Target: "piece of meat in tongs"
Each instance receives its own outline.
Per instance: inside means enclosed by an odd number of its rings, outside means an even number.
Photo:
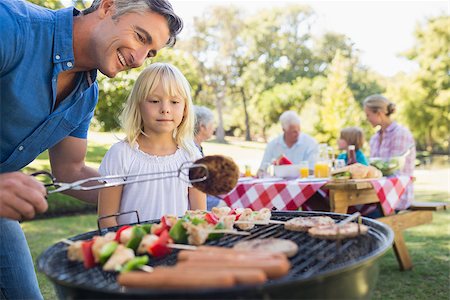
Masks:
[[[55,186],[56,189],[48,191],[49,194],[71,190],[92,190],[146,181],[161,180],[168,178],[178,177],[180,180],[188,182],[201,191],[213,195],[219,195],[228,193],[236,186],[239,175],[239,169],[232,159],[221,155],[213,155],[204,157],[194,162],[187,162],[181,165],[179,169],[171,171],[134,174],[111,175],[88,178],[69,183],[57,182],[53,175],[45,171],[32,174],[32,176],[43,175],[50,177],[52,183],[45,186]],[[112,179],[120,179],[117,181],[105,182]],[[98,184],[92,185],[93,181]]]

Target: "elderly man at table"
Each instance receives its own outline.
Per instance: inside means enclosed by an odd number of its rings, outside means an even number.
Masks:
[[[301,132],[300,119],[297,113],[293,111],[287,111],[282,113],[279,120],[284,133],[268,143],[257,175],[259,175],[266,171],[269,164],[283,154],[293,163],[297,164],[303,161],[308,161],[310,169],[314,169],[314,164],[319,151],[318,148],[318,143],[310,136],[305,133]]]

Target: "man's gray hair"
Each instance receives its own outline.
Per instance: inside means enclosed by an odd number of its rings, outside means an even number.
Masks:
[[[167,20],[170,33],[170,38],[166,45],[170,47],[176,44],[176,37],[181,31],[183,27],[183,22],[181,18],[175,14],[171,4],[166,0],[136,0],[132,1],[128,0],[114,0],[115,9],[116,9],[113,19],[116,19],[123,15],[127,13],[141,13],[146,12],[150,10],[163,16]],[[103,0],[93,0],[92,5],[88,8],[83,11],[83,14],[86,15],[95,11],[98,9],[102,1]]]
[[[287,129],[290,125],[300,125],[300,118],[296,112],[289,110],[291,111],[286,111],[283,113],[281,115],[279,119],[280,122],[283,129]]]
[[[194,106],[195,116],[195,124],[194,131],[196,135],[199,131],[201,126],[206,126],[213,122],[214,120],[214,115],[212,111],[208,108],[204,106]]]

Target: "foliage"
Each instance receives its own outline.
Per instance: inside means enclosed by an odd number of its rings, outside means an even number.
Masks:
[[[26,0],[37,5],[45,7],[51,9],[58,9],[64,7],[61,2],[62,1],[56,0]]]
[[[449,43],[450,37],[450,17],[444,15],[439,17],[432,18],[423,26],[419,26],[416,30],[416,44],[405,55],[409,58],[418,63],[420,69],[410,77],[405,77],[397,90],[392,92],[393,99],[402,103],[403,109],[402,114],[407,124],[414,129],[413,133],[419,145],[421,145],[429,151],[433,150],[433,146],[448,149],[449,145],[450,105],[450,79],[449,75],[450,65],[450,47]]]
[[[398,74],[391,78],[380,76],[361,63],[358,51],[350,38],[340,33],[326,32],[321,35],[313,35],[315,12],[308,6],[290,3],[290,5],[248,13],[237,6],[212,6],[201,15],[195,18],[191,35],[178,42],[174,49],[163,49],[153,61],[168,61],[179,67],[191,84],[194,103],[214,108],[218,119],[217,140],[225,142],[225,133],[242,136],[249,140],[256,138],[266,139],[269,130],[277,125],[279,115],[286,109],[296,109],[302,117],[302,127],[307,129],[320,140],[333,142],[340,126],[355,124],[370,132],[369,125],[361,114],[362,101],[370,94],[383,93],[399,106],[395,116],[397,120],[411,129],[419,149],[431,151],[443,151],[449,148],[450,101],[449,78],[450,61],[449,50],[450,31],[450,18],[446,15],[430,18],[423,24],[419,24],[415,33],[415,45],[403,55],[418,64],[420,70],[407,74]],[[127,71],[112,79],[99,75],[100,99],[93,124],[105,131],[118,129],[118,116],[140,69]],[[33,0],[37,4],[52,8],[62,7],[61,1]],[[338,52],[346,66],[341,75],[333,64]],[[73,4],[82,9],[90,5],[90,1],[74,0]],[[355,107],[356,119],[346,113],[348,107]]]
[[[349,68],[351,67],[349,59],[344,58],[338,49],[335,57],[331,63],[327,76],[327,85],[322,94],[318,116],[318,121],[315,125],[315,137],[319,142],[331,144],[335,143],[341,129],[349,126],[353,126],[361,124],[363,120],[363,115],[360,106],[355,100],[352,92],[348,86],[347,80],[349,72]]]
[[[95,119],[94,124],[100,129],[104,131],[111,131],[120,128],[119,116],[122,110],[127,98],[131,91],[140,69],[137,69],[119,73],[115,78],[108,78],[100,73],[98,74],[99,92],[99,100],[95,112]]]

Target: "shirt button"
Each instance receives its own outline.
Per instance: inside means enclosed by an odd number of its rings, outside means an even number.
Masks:
[[[73,63],[69,61],[69,63],[68,61],[66,65],[70,68],[73,66]]]
[[[22,146],[19,146],[18,150],[21,151],[25,148],[21,145]]]
[[[55,59],[59,60],[60,59],[60,55],[57,55],[56,54]]]

